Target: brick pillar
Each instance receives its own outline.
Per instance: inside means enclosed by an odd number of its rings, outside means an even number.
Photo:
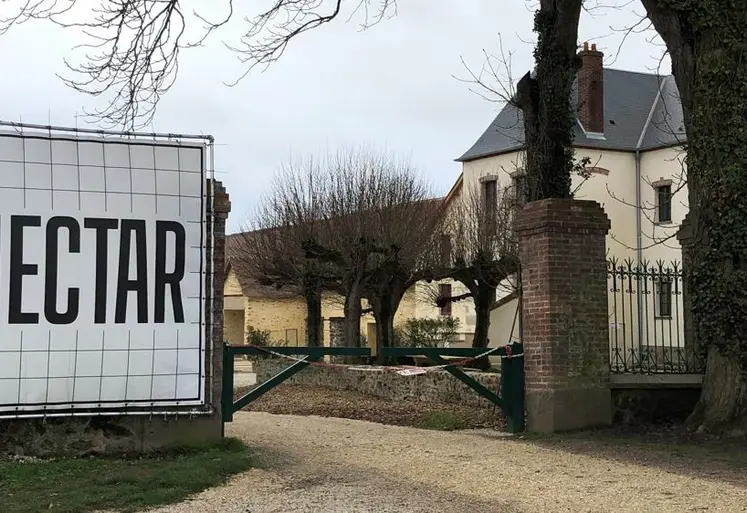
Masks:
[[[225,188],[220,181],[208,179],[207,190],[213,190],[212,212],[208,204],[206,231],[206,278],[207,284],[206,307],[212,302],[212,318],[207,319],[206,334],[212,342],[210,350],[207,354],[208,361],[206,361],[208,372],[212,365],[213,375],[208,374],[207,387],[207,397],[209,401],[212,395],[212,406],[216,412],[215,419],[216,424],[222,428],[222,422],[220,409],[222,386],[224,309],[223,287],[225,263],[225,240],[226,222],[231,206],[229,198]],[[212,279],[212,288],[209,287]]]
[[[697,353],[697,349],[692,327],[692,308],[687,274],[690,270],[692,256],[693,238],[693,229],[689,212],[682,222],[680,228],[677,233],[677,238],[681,246],[681,261],[683,273],[682,286],[682,293],[683,309],[682,313],[684,346],[688,357]]]
[[[525,356],[527,427],[530,431],[553,432],[607,425],[611,424],[612,408],[609,381],[609,337],[605,238],[611,223],[597,202],[566,199],[548,199],[529,203],[517,216],[516,226],[521,263],[523,341]]]

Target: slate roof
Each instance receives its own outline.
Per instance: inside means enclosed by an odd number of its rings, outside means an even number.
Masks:
[[[256,280],[253,275],[254,270],[247,259],[245,242],[248,237],[259,235],[263,230],[247,231],[230,234],[226,236],[225,245],[225,265],[224,272],[226,278],[230,270],[234,272],[244,297],[251,298],[284,299],[296,298],[300,296],[298,288],[291,285],[286,285],[279,289],[273,285],[263,285]],[[424,206],[432,206],[435,213],[446,200],[445,196],[421,200]]]
[[[674,77],[604,68],[604,138],[587,137],[579,122],[575,128],[575,146],[623,151],[648,150],[685,143],[684,123],[680,100]],[[472,146],[457,161],[464,162],[520,149],[523,145],[524,137],[521,110],[507,103],[490,125]],[[576,84],[572,95],[577,99]]]
[[[243,238],[247,236],[246,232],[227,235],[225,243],[226,259],[226,278],[228,275],[228,271],[233,270],[238,281],[244,297],[249,298],[286,299],[297,297],[299,296],[298,291],[290,287],[285,287],[278,289],[274,286],[266,286],[259,283],[253,278],[250,266],[248,266],[242,257],[242,252]]]

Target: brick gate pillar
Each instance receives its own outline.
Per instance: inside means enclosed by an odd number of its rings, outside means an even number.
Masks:
[[[223,378],[224,316],[224,296],[223,292],[224,282],[226,222],[231,209],[231,205],[229,196],[221,181],[208,179],[207,189],[213,191],[212,211],[208,206],[206,230],[206,252],[208,256],[206,264],[206,288],[208,305],[212,300],[212,318],[207,320],[206,327],[207,340],[212,340],[212,347],[206,353],[206,358],[212,358],[212,367],[210,360],[206,362],[206,369],[212,368],[212,372],[206,385],[208,388],[206,397],[213,398],[213,408],[216,413],[210,417],[212,423],[216,425],[218,433],[222,433],[223,424],[221,414],[221,403]]]
[[[521,263],[523,341],[525,356],[527,427],[530,431],[551,432],[607,425],[611,423],[612,407],[609,383],[609,332],[605,238],[611,223],[598,202],[566,199],[548,199],[529,203],[517,216],[516,225]]]

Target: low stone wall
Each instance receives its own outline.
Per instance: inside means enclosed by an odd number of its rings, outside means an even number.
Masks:
[[[495,406],[445,371],[435,371],[425,374],[410,376],[402,376],[388,369],[379,367],[360,368],[343,366],[337,367],[311,366],[288,379],[286,383],[328,387],[339,390],[351,390],[393,400],[410,400],[440,403],[450,403],[489,408]],[[253,363],[258,383],[262,383],[289,366],[290,362],[283,360],[260,360]],[[487,388],[495,392],[499,392],[500,374],[494,373],[468,372],[473,378]]]
[[[612,388],[613,409],[614,415],[613,420],[615,424],[623,424],[676,423],[683,422],[693,410],[700,396],[700,388],[628,388],[620,389]]]

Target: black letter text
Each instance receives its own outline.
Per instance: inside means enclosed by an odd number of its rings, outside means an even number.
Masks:
[[[9,324],[38,324],[40,314],[34,313],[22,312],[22,280],[24,275],[38,275],[38,266],[34,264],[23,264],[23,233],[24,227],[41,227],[41,216],[12,215],[11,220],[10,247],[9,301],[9,309],[8,320]]]
[[[148,307],[146,233],[146,224],[144,220],[123,219],[121,223],[117,293],[115,309],[115,323],[125,323],[127,315],[127,301],[129,292],[135,291],[137,300],[137,322],[143,324],[148,322]],[[133,281],[129,278],[130,266],[130,257],[133,231],[135,235],[136,253],[136,277]]]
[[[79,312],[79,288],[68,288],[67,311],[60,313],[57,309],[58,253],[58,234],[60,228],[67,228],[69,236],[69,253],[80,253],[80,227],[77,221],[71,217],[56,216],[49,219],[46,228],[46,254],[45,277],[45,301],[44,310],[47,321],[52,324],[70,324],[76,320]]]
[[[162,324],[165,320],[165,294],[167,283],[170,287],[170,292],[175,323],[184,323],[184,313],[180,285],[180,281],[184,278],[185,268],[185,229],[180,223],[172,221],[156,221],[155,277],[154,322]],[[174,270],[170,273],[166,273],[166,241],[168,233],[173,233],[175,241]]]

